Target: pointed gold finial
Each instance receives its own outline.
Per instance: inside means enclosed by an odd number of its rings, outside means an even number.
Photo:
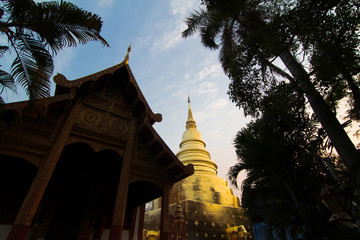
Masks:
[[[129,62],[129,54],[131,50],[131,46],[132,42],[130,42],[129,47],[127,49],[127,53],[124,59],[125,64],[127,65]]]
[[[188,118],[186,124],[186,129],[192,128],[196,128],[196,124],[194,119],[193,116],[190,104],[190,98],[188,94]]]

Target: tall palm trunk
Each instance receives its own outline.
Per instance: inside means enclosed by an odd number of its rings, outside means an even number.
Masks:
[[[335,66],[342,76],[347,83],[349,90],[351,91],[354,103],[353,108],[353,115],[354,115],[356,119],[360,119],[360,91],[359,87],[356,82],[353,78],[351,73],[342,66],[339,62],[340,60],[336,59],[336,57],[332,55],[328,54],[325,55],[332,61],[330,63]]]
[[[309,75],[303,67],[286,47],[281,42],[275,35],[266,36],[273,41],[273,44],[277,44],[277,50],[282,49],[279,57],[290,72],[293,78],[287,78],[297,86],[307,98],[314,112],[317,116],[321,124],[344,163],[357,185],[360,186],[360,155],[354,145],[334,114],[329,107],[323,98],[311,82]],[[259,27],[266,25],[261,18],[251,19],[244,18],[246,19],[238,19],[239,23],[245,26],[252,26],[252,28],[245,28],[250,35],[260,30]],[[275,49],[274,55],[277,54]]]
[[[359,119],[360,117],[360,90],[352,76],[344,71],[341,72],[348,85],[348,86],[351,91],[353,96],[354,104],[353,108],[355,113],[354,114],[357,119]]]
[[[359,164],[360,156],[354,145],[334,114],[329,107],[323,98],[311,82],[309,75],[303,67],[286,47],[281,42],[275,35],[270,34],[270,38],[273,44],[277,43],[277,49],[283,49],[279,56],[284,64],[290,72],[293,78],[287,78],[297,86],[307,98],[313,110],[338,153],[358,186],[360,186],[360,169]],[[245,28],[250,35],[259,30],[259,27],[266,25],[259,17],[257,20],[251,19],[239,19],[239,23],[247,26],[251,26],[254,28]]]
[[[359,154],[356,148],[334,114],[330,109],[323,98],[315,88],[311,81],[309,76],[303,67],[288,50],[284,50],[280,55],[281,59],[294,78],[296,83],[306,96],[314,112],[317,116],[319,120],[331,141],[349,171],[355,179],[357,185],[360,185],[360,173],[357,165],[359,161]]]

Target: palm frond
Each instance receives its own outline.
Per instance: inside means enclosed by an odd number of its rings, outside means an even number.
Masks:
[[[204,46],[209,48],[213,50],[217,49],[220,45],[216,43],[216,39],[224,27],[224,21],[221,20],[217,14],[213,13],[208,15],[206,20],[208,20],[202,24],[204,25],[200,28],[201,43],[202,42]]]
[[[195,12],[191,13],[191,15],[185,20],[186,26],[187,24],[187,29],[182,32],[182,37],[185,38],[186,38],[192,35],[198,30],[200,29],[200,28],[207,19],[209,16],[208,12],[202,9],[198,9],[200,10],[195,10]]]
[[[7,46],[0,46],[0,57],[3,57],[5,53],[9,50],[9,47]]]
[[[234,41],[234,34],[233,30],[235,21],[234,19],[229,19],[225,25],[224,23],[224,25],[221,44],[222,46],[219,53],[219,59],[222,64],[224,71],[227,72],[230,66],[230,59],[233,59],[235,42]]]
[[[17,55],[11,67],[11,74],[12,78],[16,80],[17,83],[23,87],[28,95],[30,100],[34,99],[38,99],[48,97],[50,93],[50,83],[49,79],[52,73],[54,68],[52,58],[49,52],[45,48],[44,44],[37,40],[24,36],[16,39],[14,43],[15,48]]]
[[[235,186],[237,188],[239,188],[237,184],[237,180],[238,176],[241,171],[246,170],[246,167],[244,163],[240,162],[237,163],[229,169],[227,176],[231,184]]]
[[[100,35],[102,24],[101,18],[97,15],[84,10],[71,3],[62,1],[58,2],[53,1],[51,2],[45,2],[37,3],[37,6],[34,11],[31,21],[27,23],[26,28],[37,33],[42,41],[46,42],[55,54],[64,47],[74,47],[80,44],[84,44],[90,41],[100,41],[105,46],[109,46],[105,39]]]
[[[20,22],[18,23],[25,21],[28,17],[29,13],[35,4],[33,0],[3,0],[4,7],[5,11],[9,13],[9,20],[13,22]]]
[[[0,94],[2,94],[4,90],[9,89],[14,92],[16,92],[16,87],[15,82],[11,75],[8,73],[2,70],[0,70]]]

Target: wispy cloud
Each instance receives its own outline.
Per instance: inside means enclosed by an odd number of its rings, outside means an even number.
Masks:
[[[186,17],[187,17],[188,13],[195,9],[196,9],[200,2],[201,1],[195,0],[181,0],[183,1],[176,0],[172,0],[171,2],[170,0],[171,12],[174,16],[177,16],[183,19]]]
[[[212,138],[219,139],[223,136],[222,135],[220,131],[221,130],[216,129],[211,131],[210,130],[210,134]]]
[[[215,62],[212,60],[206,60],[202,65],[199,71],[191,73],[186,73],[185,78],[186,79],[184,79],[188,85],[191,81],[192,84],[197,83],[199,83],[205,80],[207,81],[215,79],[219,78],[218,77],[223,75],[222,70],[222,69],[219,63]],[[191,67],[192,66],[189,66],[189,71]]]
[[[181,37],[181,33],[186,29],[186,25],[184,21],[189,14],[192,10],[196,9],[199,4],[199,0],[183,0],[181,1],[175,0],[170,1],[170,6],[169,10],[171,17],[166,21],[166,25],[163,25],[161,30],[162,34],[158,37],[155,37],[153,43],[151,50],[154,51],[163,51],[168,49],[173,48],[178,44],[185,40]]]
[[[175,26],[168,30],[163,33],[159,38],[155,38],[151,49],[153,51],[163,51],[174,47],[180,42],[185,40],[181,37],[181,32],[186,29],[185,28],[185,24],[182,24],[178,25],[174,24]]]
[[[207,95],[216,95],[218,92],[218,87],[216,83],[215,82],[205,81],[207,82],[202,82],[199,84],[185,85],[177,87],[177,90],[173,92],[172,96],[181,97],[190,94],[190,96],[198,96],[206,94]]]
[[[209,107],[209,108],[214,110],[215,109],[223,108],[224,107],[228,104],[228,100],[224,98],[221,98],[217,99],[210,104]]]
[[[218,88],[216,83],[212,82],[202,82],[194,92],[198,95],[207,94],[214,94],[218,92]]]
[[[214,64],[203,67],[200,71],[193,73],[186,73],[184,78],[182,82],[176,85],[176,89],[172,95],[175,96],[180,97],[188,94],[196,96],[207,94],[216,95],[219,90],[218,83],[219,85],[218,77],[221,76],[221,68],[219,64]]]
[[[187,88],[183,87],[182,88],[178,88],[175,92],[173,92],[172,96],[180,97],[187,96],[185,95],[190,94]]]
[[[210,78],[212,79],[218,77],[221,73],[221,66],[218,64],[214,64],[212,65],[204,67],[201,71],[199,71],[196,75],[195,73],[194,81],[199,82],[197,81],[201,81],[206,78]]]
[[[114,0],[98,0],[97,6],[101,8],[106,8],[110,7],[114,4]]]
[[[235,108],[233,109],[231,109],[228,113],[229,116],[236,114],[237,111],[241,111],[239,109]]]
[[[211,119],[215,119],[219,118],[219,113],[223,112],[224,109],[227,108],[228,102],[225,100],[227,99],[214,97],[211,99],[215,99],[209,103],[205,105],[207,106],[196,114],[197,115],[196,119],[200,121],[204,121],[205,119],[209,120]],[[215,96],[214,93],[213,96]]]

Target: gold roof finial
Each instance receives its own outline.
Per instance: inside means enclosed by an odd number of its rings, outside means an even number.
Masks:
[[[127,65],[129,62],[129,54],[131,50],[131,46],[132,42],[131,41],[127,49],[127,53],[124,59],[125,64]]]

